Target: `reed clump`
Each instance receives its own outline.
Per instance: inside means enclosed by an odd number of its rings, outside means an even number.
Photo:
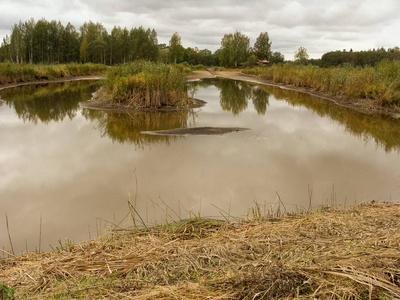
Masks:
[[[374,66],[354,67],[350,64],[345,64],[339,67],[323,68],[316,66],[309,65],[283,64],[276,64],[270,67],[259,67],[243,70],[244,73],[259,76],[265,79],[279,83],[309,88],[315,91],[323,92],[331,95],[345,98],[350,100],[367,99],[375,101],[378,105],[386,107],[400,106],[400,61],[395,60],[393,61],[383,60]]]
[[[103,105],[118,108],[148,108],[175,107],[184,106],[190,104],[187,94],[187,82],[182,69],[176,66],[146,61],[135,61],[135,62],[114,67],[107,72],[105,83],[105,88],[99,92],[99,100]]]
[[[24,64],[4,63],[0,63],[0,84],[19,83],[46,80],[55,80],[79,76],[102,75],[106,72],[107,66],[99,64],[78,64],[78,63],[55,65],[42,65]]]
[[[398,250],[400,245],[400,203],[384,204],[371,203],[345,210],[327,208],[291,215],[270,214],[264,216],[260,209],[253,209],[251,218],[247,221],[223,222],[198,217],[149,229],[112,233],[104,238],[77,245],[67,244],[54,252],[36,254],[32,253],[8,258],[0,261],[0,283],[15,291],[15,298],[41,299],[48,297],[67,299],[79,298],[92,299],[107,298],[152,299],[377,299],[392,299],[400,297],[400,255]]]

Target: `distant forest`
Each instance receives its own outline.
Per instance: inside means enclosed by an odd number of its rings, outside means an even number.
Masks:
[[[139,59],[168,62],[168,46],[164,44],[158,44],[157,34],[154,29],[140,27],[129,29],[115,26],[109,34],[101,23],[85,22],[77,31],[75,27],[69,23],[65,27],[58,21],[48,21],[44,19],[37,21],[31,19],[25,22],[21,21],[12,27],[10,36],[6,36],[3,40],[0,49],[0,62],[48,64],[79,62],[84,63],[99,63],[111,65],[129,62]],[[178,49],[182,54],[179,62],[186,61],[191,64],[219,65],[218,52],[214,55],[209,49],[201,50],[189,48],[185,49],[179,44]]]
[[[400,60],[400,48],[398,47],[390,48],[386,51],[383,47],[376,50],[375,49],[366,51],[362,51],[354,52],[352,50],[348,51],[337,51],[325,53],[321,58],[319,65],[322,67],[340,66],[341,65],[349,64],[353,66],[367,66],[365,65],[375,66],[379,62],[386,59],[390,61],[396,60]]]
[[[101,23],[85,22],[78,30],[69,23],[65,26],[58,21],[48,21],[44,19],[38,21],[30,20],[16,24],[11,28],[11,35],[4,37],[0,49],[0,62],[9,62],[23,64],[62,64],[75,62],[82,63],[100,63],[108,65],[112,65],[130,62],[140,59],[167,63],[172,62],[180,63],[185,62],[191,65],[220,66],[249,66],[256,65],[258,60],[267,60],[271,63],[284,63],[284,56],[279,52],[272,52],[270,39],[267,32],[261,33],[253,47],[249,45],[249,38],[237,31],[233,34],[225,34],[221,41],[221,48],[212,53],[209,49],[183,48],[178,32],[172,35],[169,45],[159,44],[156,31],[150,28],[146,29],[142,27],[129,29],[115,26],[109,34]],[[335,51],[326,53],[319,59],[309,59],[305,47],[301,47],[303,52],[302,58],[297,59],[295,54],[295,64],[310,64],[325,67],[333,67],[346,65],[357,66],[373,66],[378,62],[384,60],[400,60],[400,48],[396,47],[387,50],[383,48],[364,51]]]

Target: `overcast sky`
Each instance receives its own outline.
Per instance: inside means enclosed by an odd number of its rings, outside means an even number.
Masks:
[[[320,58],[323,53],[335,50],[352,49],[356,51],[382,47],[389,48],[400,45],[400,0],[394,0],[267,0],[258,1],[248,0],[142,0],[4,0],[0,0],[0,35],[1,41],[6,34],[10,34],[13,24],[33,18],[37,21],[42,18],[60,21],[65,26],[69,21],[78,29],[86,21],[101,22],[109,33],[114,25],[131,28],[140,26],[154,28],[158,34],[159,43],[168,43],[173,33],[178,32],[182,39],[182,46],[189,47],[207,48],[213,51],[219,48],[224,33],[232,33],[237,30],[248,36],[252,47],[260,32],[268,31],[272,44],[272,50],[281,52],[288,59],[293,59],[294,52],[301,46],[306,47],[311,58]]]

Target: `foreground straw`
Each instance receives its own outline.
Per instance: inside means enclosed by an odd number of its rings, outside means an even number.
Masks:
[[[120,233],[82,245],[69,246],[65,249],[42,254],[27,254],[0,261],[0,280],[5,286],[14,288],[17,298],[96,298],[165,299],[247,299],[296,298],[390,299],[400,297],[400,204],[376,204],[372,203],[347,210],[328,209],[278,218],[260,219],[239,223],[228,223],[196,218],[149,230]]]

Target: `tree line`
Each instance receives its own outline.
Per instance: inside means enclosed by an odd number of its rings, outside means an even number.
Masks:
[[[25,22],[21,21],[13,26],[11,31],[11,35],[4,38],[0,48],[0,61],[9,61],[14,63],[49,64],[79,62],[85,63],[87,62],[109,64],[109,65],[128,62],[139,59],[157,60],[158,56],[158,45],[157,34],[154,29],[145,29],[142,27],[129,29],[115,26],[109,34],[101,23],[86,22],[79,28],[79,32],[70,22],[65,27],[58,21],[49,21],[42,19],[36,22],[33,18]]]
[[[191,65],[220,66],[228,67],[235,66],[255,66],[259,60],[266,60],[272,64],[285,62],[284,56],[280,52],[272,51],[272,43],[267,32],[261,32],[251,48],[250,43],[250,38],[238,31],[224,35],[221,40],[221,47],[214,52],[207,49],[184,48],[181,43],[181,39],[177,31],[173,34],[168,44],[158,44],[157,32],[151,28],[146,29],[142,27],[129,29],[114,26],[109,34],[101,23],[86,22],[77,30],[70,22],[65,26],[58,21],[49,21],[42,19],[36,22],[33,18],[13,25],[11,35],[4,38],[0,48],[0,62],[8,61],[23,64],[62,64],[74,62],[85,63],[100,63],[108,65],[112,65],[135,61],[140,59],[168,63],[181,63],[186,62]],[[373,66],[384,59],[391,60],[400,60],[400,48],[396,47],[387,50],[383,48],[357,52],[349,51],[334,51],[326,53],[319,59],[310,59],[305,48],[301,47],[294,53],[295,62],[304,65],[310,64],[324,67],[339,66],[347,63],[356,66]]]
[[[146,29],[142,27],[129,29],[115,26],[109,34],[101,23],[85,22],[78,30],[69,22],[65,27],[60,21],[41,19],[37,22],[32,18],[27,21],[14,24],[11,30],[11,35],[4,37],[0,49],[0,62],[7,61],[22,64],[50,64],[78,62],[83,63],[99,63],[111,65],[129,62],[141,59],[169,63],[179,63],[186,62],[192,65],[236,66],[248,62],[255,62],[259,59],[271,60],[273,62],[284,62],[284,57],[280,52],[271,52],[271,42],[267,32],[261,33],[253,48],[249,47],[249,38],[237,31],[233,34],[226,34],[221,40],[221,48],[213,52],[207,49],[184,48],[181,43],[181,39],[177,31],[173,34],[168,44],[158,44],[157,32],[151,28]]]
[[[385,59],[391,61],[396,60],[400,60],[400,48],[396,46],[396,47],[385,50],[383,47],[378,49],[374,49],[366,51],[353,51],[352,49],[349,51],[344,50],[342,51],[334,51],[326,53],[321,57],[320,66],[323,67],[339,66],[340,65],[349,64],[353,66],[374,66],[381,61]]]

